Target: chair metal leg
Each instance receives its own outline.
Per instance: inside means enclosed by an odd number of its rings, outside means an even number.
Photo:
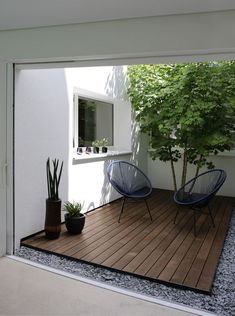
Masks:
[[[153,220],[152,217],[149,207],[149,206],[146,199],[144,199],[148,212],[150,217],[151,221]]]
[[[118,221],[119,224],[120,222],[121,216],[123,212],[125,202],[126,198],[124,197],[123,196],[123,200],[120,213]]]
[[[211,210],[209,204],[208,205],[209,215],[210,215],[213,227],[215,227],[214,219],[213,218]]]

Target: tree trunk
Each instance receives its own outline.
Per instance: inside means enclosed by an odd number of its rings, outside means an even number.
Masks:
[[[187,152],[185,147],[183,157],[183,167],[182,174],[181,183],[181,187],[185,185],[186,181],[187,173]]]
[[[169,146],[169,151],[171,159],[170,159],[172,174],[173,178],[174,190],[176,193],[177,189],[177,185],[175,172],[174,163],[173,161],[171,148]]]
[[[199,165],[201,161],[203,156],[201,155],[200,154],[199,164],[197,164],[197,169],[196,170],[195,177],[197,177],[199,173],[200,167]]]

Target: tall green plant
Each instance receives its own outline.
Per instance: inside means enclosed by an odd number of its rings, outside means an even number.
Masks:
[[[136,120],[140,123],[141,131],[150,135],[150,154],[153,160],[157,158],[163,161],[170,161],[173,176],[174,188],[177,189],[175,170],[175,164],[179,159],[183,158],[183,166],[181,180],[181,186],[185,183],[187,175],[187,168],[188,164],[194,164],[196,167],[195,173],[198,174],[200,168],[204,166],[212,169],[213,165],[209,160],[209,154],[216,154],[221,151],[228,150],[234,145],[235,103],[235,61],[220,62],[175,64],[163,65],[141,65],[128,67],[129,82],[130,82],[128,93],[136,114]]]
[[[47,181],[48,195],[48,199],[53,200],[59,200],[59,186],[62,172],[63,166],[63,160],[60,167],[59,169],[59,159],[56,159],[52,160],[52,169],[51,166],[50,158],[48,158],[46,163]]]

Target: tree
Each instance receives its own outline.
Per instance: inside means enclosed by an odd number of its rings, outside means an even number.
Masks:
[[[228,150],[234,145],[235,101],[235,61],[222,61],[220,62],[213,62],[158,65],[140,65],[128,67],[129,84],[128,93],[134,109],[136,113],[136,119],[139,123],[142,132],[147,133],[150,137],[150,155],[153,160],[157,158],[163,161],[170,161],[173,176],[174,188],[177,191],[177,186],[175,172],[175,163],[181,158],[183,158],[183,167],[181,181],[181,187],[185,183],[187,175],[187,168],[188,164],[194,164],[196,167],[195,173],[198,174],[199,170],[203,165],[213,169],[213,164],[208,159],[210,154],[216,154],[221,151]]]

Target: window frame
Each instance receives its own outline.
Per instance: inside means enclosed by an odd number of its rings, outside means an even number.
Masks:
[[[79,146],[79,127],[78,129],[79,120],[78,116],[79,110],[79,99],[83,99],[91,101],[96,101],[110,104],[112,107],[112,144],[107,146],[112,147],[114,147],[114,111],[115,113],[114,108],[115,104],[114,99],[111,98],[104,95],[99,94],[92,91],[83,90],[76,87],[74,87],[73,92],[73,103],[72,120],[73,124],[72,131],[73,143],[72,145],[73,149],[78,149],[76,148],[81,147],[83,146]]]

